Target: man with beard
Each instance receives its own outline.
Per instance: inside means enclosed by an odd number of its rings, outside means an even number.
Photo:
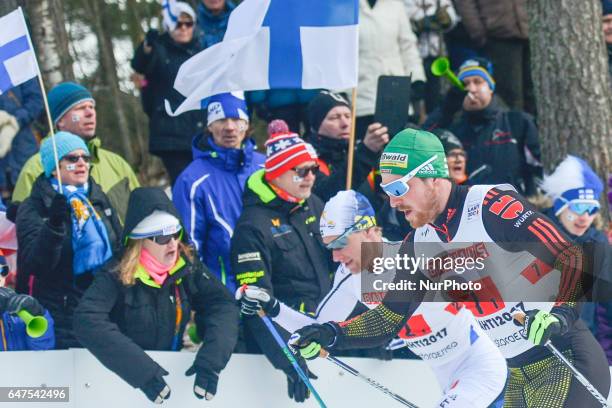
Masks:
[[[340,94],[323,91],[310,102],[308,109],[308,119],[311,127],[307,139],[315,148],[319,157],[320,173],[316,180],[313,191],[322,201],[327,201],[339,191],[346,189],[348,151],[351,123],[351,110],[349,102]],[[389,140],[388,129],[379,123],[373,123],[368,127],[364,140],[356,145],[353,167],[353,185],[357,191],[362,190],[361,186],[366,182],[371,171],[376,167],[379,154]],[[363,188],[368,188],[366,184]]]
[[[610,385],[610,374],[603,350],[578,316],[574,301],[580,298],[580,289],[588,261],[578,247],[544,215],[540,213],[509,185],[490,185],[458,186],[450,181],[442,145],[438,138],[429,132],[407,129],[395,136],[385,149],[380,161],[383,190],[389,195],[391,205],[401,210],[415,231],[407,236],[400,251],[412,258],[452,257],[451,253],[466,253],[479,244],[485,250],[481,252],[482,268],[462,274],[451,267],[435,269],[429,263],[397,270],[394,283],[411,281],[418,285],[423,282],[457,278],[456,273],[482,285],[485,289],[472,291],[461,298],[474,315],[480,326],[496,344],[506,359],[511,373],[505,395],[505,406],[522,407],[601,406],[573,376],[571,372],[544,346],[549,339],[581,373],[602,393],[607,393]],[[317,345],[330,350],[374,346],[385,343],[398,331],[424,299],[424,291],[390,290],[379,306],[351,320],[309,325],[297,331],[290,342],[310,359]],[[513,323],[512,319],[518,312],[527,315],[523,324]],[[528,297],[527,293],[537,293],[537,298]]]

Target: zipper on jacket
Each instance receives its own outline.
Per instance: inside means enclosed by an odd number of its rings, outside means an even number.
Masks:
[[[220,265],[221,277],[221,281],[224,286],[226,286],[226,273],[222,257],[220,256],[218,256],[218,260]]]

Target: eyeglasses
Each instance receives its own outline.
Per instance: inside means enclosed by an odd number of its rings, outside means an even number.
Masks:
[[[176,29],[179,29],[184,26],[184,27],[189,28],[193,27],[194,23],[191,21],[184,21],[182,22],[180,21],[176,23]]]
[[[176,240],[180,240],[182,236],[182,230],[170,235],[160,235],[146,238],[154,242],[159,245],[167,245],[172,239]]]
[[[315,176],[316,176],[319,170],[319,165],[312,165],[314,166],[299,168],[295,168],[293,169],[297,174],[299,177],[304,178],[309,174],[307,173],[311,173]]]
[[[462,151],[458,151],[460,152],[451,152],[447,154],[447,158],[453,158],[457,159],[461,157],[461,158],[465,158],[466,156],[466,152]]]
[[[401,197],[407,193],[410,188],[406,183],[412,178],[423,168],[438,158],[436,154],[429,159],[423,163],[401,178],[386,184],[380,184],[380,186],[386,194],[392,197]]]
[[[597,213],[600,209],[600,205],[598,202],[594,202],[590,200],[586,201],[573,200],[568,203],[568,208],[573,212],[579,215],[583,215],[583,214],[588,212],[589,215],[593,215]]]
[[[90,163],[91,159],[91,155],[67,155],[63,157],[63,160],[65,160],[71,163],[77,163],[81,158],[86,163]]]
[[[369,226],[371,222],[371,217],[363,217],[356,222],[351,226],[345,230],[345,232],[325,246],[326,248],[331,250],[336,249],[341,249],[347,246],[348,242],[348,237],[353,233],[357,231],[362,230]]]

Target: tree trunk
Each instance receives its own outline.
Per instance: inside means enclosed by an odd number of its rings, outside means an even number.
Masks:
[[[30,22],[31,37],[36,50],[36,54],[44,82],[47,90],[59,82],[70,80],[74,80],[73,62],[68,49],[68,37],[65,25],[64,13],[60,0],[27,0],[26,9]]]
[[[550,172],[568,153],[586,159],[605,182],[612,167],[611,155],[612,147],[612,100],[606,50],[603,38],[600,0],[532,0],[528,2],[532,73],[537,104],[539,132],[545,169]]]
[[[119,88],[119,81],[116,69],[116,60],[114,54],[112,39],[110,29],[106,27],[103,12],[104,4],[100,4],[101,0],[90,0],[82,2],[91,12],[93,26],[92,27],[98,42],[100,65],[104,85],[109,90],[109,97],[112,102],[117,122],[118,132],[116,136],[121,144],[125,159],[130,163],[134,163],[134,156],[128,123],[125,113],[125,109],[123,96]]]
[[[3,16],[15,10],[18,6],[18,4],[16,0],[4,0],[0,2],[0,16]]]

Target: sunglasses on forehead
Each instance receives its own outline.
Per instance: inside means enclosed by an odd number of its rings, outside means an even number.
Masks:
[[[92,156],[83,154],[84,155],[66,155],[61,159],[65,160],[70,163],[77,163],[81,158],[86,163],[90,163],[91,159],[91,157]]]
[[[173,234],[169,235],[159,235],[146,238],[154,242],[159,245],[164,245],[168,244],[171,240],[181,240],[183,231],[181,228],[181,230]]]
[[[401,178],[386,184],[380,184],[380,186],[387,195],[398,198],[403,196],[408,192],[410,188],[407,183],[411,179],[423,168],[432,162],[437,159],[438,155],[434,155],[426,161],[417,167]]]

